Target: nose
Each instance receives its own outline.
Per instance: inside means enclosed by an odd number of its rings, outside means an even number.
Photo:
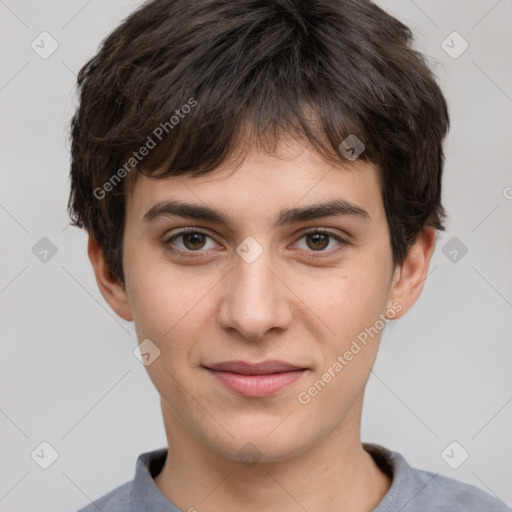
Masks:
[[[279,332],[288,328],[292,319],[292,306],[293,294],[285,283],[284,276],[280,276],[268,255],[268,251],[263,251],[256,260],[249,263],[242,258],[237,256],[233,264],[234,268],[228,274],[223,281],[222,300],[219,315],[219,320],[221,327],[229,331],[237,331],[240,337],[248,341],[258,341],[273,329]]]

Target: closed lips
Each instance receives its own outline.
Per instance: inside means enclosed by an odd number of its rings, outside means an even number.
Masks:
[[[227,361],[207,366],[209,370],[228,372],[245,375],[265,375],[277,373],[305,370],[306,368],[294,365],[286,362],[274,360],[269,360],[258,363],[250,363],[243,361]]]

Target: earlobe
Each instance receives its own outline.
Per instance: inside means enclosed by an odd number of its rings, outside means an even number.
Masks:
[[[94,271],[99,290],[104,298],[113,310],[122,318],[128,321],[132,321],[133,317],[126,292],[125,286],[117,277],[113,275],[104,257],[103,247],[97,241],[91,233],[89,233],[88,250],[88,255]]]
[[[415,244],[410,248],[404,262],[401,266],[396,268],[392,280],[388,302],[388,308],[391,308],[393,304],[399,303],[401,308],[394,318],[398,318],[404,315],[414,304],[420,295],[427,275],[429,266],[435,247],[435,237],[436,231],[434,227],[426,226],[418,237]]]

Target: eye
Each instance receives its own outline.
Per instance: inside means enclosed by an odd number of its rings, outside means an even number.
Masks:
[[[182,253],[198,252],[216,247],[217,246],[214,242],[210,247],[207,246],[206,241],[208,239],[212,240],[210,236],[203,232],[195,228],[187,228],[176,233],[169,237],[164,241],[164,245],[173,252]],[[174,241],[182,238],[182,245],[174,243]],[[178,245],[178,249],[174,248]]]
[[[343,249],[347,242],[338,235],[328,230],[321,228],[316,228],[303,234],[299,240],[306,239],[305,247],[300,248],[309,252],[308,257],[322,257],[326,253],[331,254]],[[334,250],[324,250],[331,245],[332,239],[339,243]],[[319,253],[321,254],[314,254]]]

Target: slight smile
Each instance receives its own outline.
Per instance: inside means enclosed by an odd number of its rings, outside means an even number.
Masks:
[[[251,363],[243,361],[227,361],[206,366],[204,366],[224,387],[237,394],[250,397],[263,397],[272,395],[276,393],[294,382],[307,372],[308,368],[297,366],[286,362],[275,360],[269,360],[258,363]]]

